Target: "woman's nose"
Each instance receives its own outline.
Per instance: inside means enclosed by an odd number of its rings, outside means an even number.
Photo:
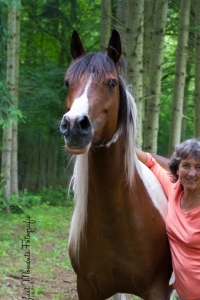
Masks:
[[[195,176],[196,172],[195,168],[190,168],[189,172],[188,173],[189,176]]]

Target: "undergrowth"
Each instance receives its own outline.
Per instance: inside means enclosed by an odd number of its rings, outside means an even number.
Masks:
[[[72,191],[65,189],[60,186],[59,185],[56,189],[54,188],[43,188],[43,189],[36,193],[32,193],[27,190],[19,191],[19,195],[12,195],[9,201],[11,205],[15,205],[23,207],[28,207],[37,206],[45,203],[49,205],[50,206],[62,206],[66,207],[73,206],[73,195]],[[3,192],[1,188],[0,190],[0,211],[5,211],[7,206],[7,202],[3,199]]]

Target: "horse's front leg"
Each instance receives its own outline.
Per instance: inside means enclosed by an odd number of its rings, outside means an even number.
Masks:
[[[152,290],[146,293],[143,299],[146,300],[170,300],[170,295],[168,287],[164,287],[163,289],[159,289],[159,288],[155,290]]]
[[[90,274],[87,278],[82,276],[77,275],[77,285],[78,299],[81,300],[105,300],[105,298],[100,295],[100,293],[98,289],[98,285],[96,277],[94,274]]]
[[[77,288],[79,300],[107,300],[99,293],[98,289],[98,285],[96,279],[96,278],[94,275],[90,277],[90,282],[82,277],[83,276],[77,276]],[[119,293],[112,296],[112,300],[126,300],[126,298],[124,294],[121,294]]]

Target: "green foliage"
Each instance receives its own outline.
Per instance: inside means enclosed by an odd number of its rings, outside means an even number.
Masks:
[[[0,174],[0,213],[6,211],[7,206],[7,202],[6,201],[3,197],[3,187],[5,183],[4,182],[3,176],[4,175]]]
[[[25,189],[24,191],[20,191],[18,196],[14,195],[12,195],[10,201],[11,205],[16,205],[24,209],[40,205],[45,204],[52,206],[63,206],[68,207],[73,206],[73,196],[72,191],[68,191],[68,190],[63,188],[59,185],[56,189],[50,188],[46,188],[44,187],[39,193],[35,194],[29,192]],[[6,202],[3,200],[1,190],[0,191],[0,209],[4,210],[6,206]]]
[[[22,114],[22,113],[14,104],[14,102],[4,83],[0,81],[0,126],[3,126],[1,127],[6,128],[10,126],[11,122],[14,123],[20,122],[20,121],[24,122],[26,117]]]
[[[41,204],[41,196],[39,195],[35,195],[30,193],[26,190],[22,191],[21,190],[18,196],[14,195],[11,196],[11,200],[10,201],[11,205],[18,205],[24,208],[27,207],[36,206],[40,204]]]
[[[46,203],[53,206],[73,206],[73,197],[72,192],[67,190],[60,186],[58,186],[57,189],[49,188],[43,188],[40,193],[42,203]]]
[[[25,132],[29,127],[29,134],[31,134],[31,139],[38,130],[42,134],[48,133],[52,133],[56,131],[56,126],[59,119],[64,113],[64,108],[63,101],[65,96],[64,77],[65,69],[56,67],[55,63],[49,63],[45,69],[42,67],[32,68],[24,66],[20,74],[21,81],[20,90],[21,88],[19,107],[23,113],[27,118],[26,123],[21,125],[20,130]]]
[[[7,202],[4,200],[3,195],[3,191],[1,187],[0,190],[0,213],[5,211],[7,207]]]

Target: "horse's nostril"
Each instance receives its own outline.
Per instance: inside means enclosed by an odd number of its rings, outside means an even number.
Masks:
[[[60,125],[60,130],[62,134],[66,134],[68,130],[69,127],[68,124],[63,124],[65,125]]]
[[[88,131],[88,128],[90,131],[91,125],[91,124],[87,116],[84,116],[82,120],[80,120],[80,126],[81,130],[86,131]]]
[[[68,117],[64,116],[62,122],[61,120],[60,129],[61,133],[65,135],[68,133],[70,126],[70,118],[67,116]]]
[[[79,131],[80,134],[86,135],[90,133],[91,131],[91,127],[92,129],[91,123],[89,119],[86,115],[82,115],[84,116],[80,116],[75,119],[74,125],[74,129]]]

